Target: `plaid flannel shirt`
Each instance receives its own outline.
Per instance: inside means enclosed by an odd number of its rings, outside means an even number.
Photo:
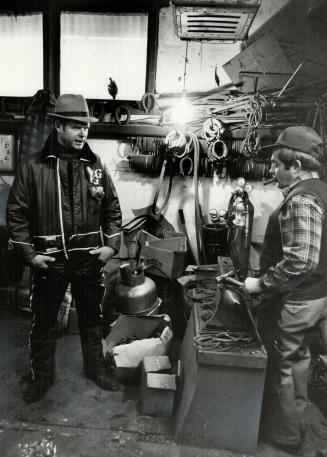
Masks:
[[[319,261],[322,230],[322,220],[323,212],[321,207],[316,198],[308,194],[302,193],[294,196],[290,199],[287,205],[283,207],[279,215],[279,220],[282,240],[283,252],[283,259],[275,266],[270,268],[267,273],[260,279],[266,289],[275,289],[279,290],[288,289],[292,289],[301,283],[305,278],[309,274],[316,269]],[[301,180],[317,177],[315,173],[303,173]],[[282,191],[285,198],[298,181]]]

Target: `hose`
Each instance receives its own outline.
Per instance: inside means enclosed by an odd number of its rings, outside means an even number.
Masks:
[[[195,210],[196,232],[196,240],[198,256],[199,261],[200,265],[206,263],[206,259],[203,245],[202,220],[202,216],[199,201],[198,181],[199,177],[199,142],[197,136],[193,132],[189,132],[190,138],[192,139],[194,154],[194,182],[195,204]]]
[[[166,195],[162,204],[159,209],[156,209],[156,207],[159,195],[161,189],[164,176],[168,160],[167,156],[163,162],[159,179],[157,183],[157,185],[154,198],[152,205],[151,210],[154,215],[159,215],[163,211],[167,204],[171,193],[173,176],[172,175],[172,170],[170,170],[169,176],[169,180],[168,189]]]

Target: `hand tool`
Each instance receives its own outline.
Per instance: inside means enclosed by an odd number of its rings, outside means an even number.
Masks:
[[[235,276],[235,272],[232,270],[228,272],[220,275],[216,277],[217,282],[219,283],[227,278],[229,278],[233,276]]]
[[[243,282],[237,280],[230,277],[228,277],[224,279],[224,282],[238,287],[243,288]]]
[[[242,282],[232,278],[232,276],[235,276],[235,272],[234,271],[230,271],[226,273],[216,277],[216,279],[219,285],[222,282],[230,284],[238,287],[242,287],[243,289],[243,284]]]

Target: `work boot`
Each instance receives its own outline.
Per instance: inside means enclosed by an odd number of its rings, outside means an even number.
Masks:
[[[81,338],[83,357],[83,367],[85,376],[93,381],[101,388],[105,390],[112,391],[118,390],[118,384],[112,373],[108,371],[105,365],[105,360],[103,356],[102,343],[102,333],[100,327],[94,327],[92,328],[88,328]]]
[[[261,438],[263,442],[273,447],[286,453],[291,455],[300,456],[301,454],[302,447],[302,443],[300,441],[298,444],[294,444],[290,445],[291,444],[285,444],[277,442],[274,441],[264,436],[261,437]]]
[[[23,394],[23,400],[27,403],[32,403],[38,401],[44,397],[49,389],[53,383],[55,378],[55,374],[49,376],[43,375],[45,376],[37,375],[34,379],[30,378]]]
[[[288,454],[293,455],[297,457],[326,457],[323,455],[319,454],[315,448],[308,442],[305,436],[303,436],[301,441],[297,444],[284,444],[273,441],[265,437],[261,437],[263,441],[271,446],[284,452]]]
[[[88,369],[84,369],[85,376],[89,379],[93,381],[101,388],[108,391],[117,391],[119,387],[118,383],[111,374],[107,371],[105,365],[101,366],[103,367],[97,366],[96,370],[92,371]]]

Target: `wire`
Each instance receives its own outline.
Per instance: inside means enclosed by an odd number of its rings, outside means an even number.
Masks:
[[[184,285],[184,295],[195,302],[200,303],[206,303],[209,301],[214,305],[216,294],[216,279],[207,280],[198,280],[190,281]],[[192,290],[192,295],[188,292]]]
[[[206,332],[201,332],[193,338],[193,344],[197,349],[204,350],[213,350],[218,351],[225,352],[237,349],[242,349],[257,346],[257,343],[253,337],[246,333],[242,332],[233,332],[228,330],[216,333]]]
[[[263,113],[262,109],[266,104],[266,98],[258,93],[251,97],[243,109],[247,114],[248,124],[248,128],[245,139],[242,143],[241,148],[241,152],[247,157],[252,157],[256,156],[258,151],[260,148],[260,139],[256,132],[257,128],[262,122]]]
[[[213,117],[211,117],[206,120],[203,124],[202,133],[202,138],[206,140],[209,143],[219,140],[223,129],[221,122],[217,119]]]
[[[169,132],[166,136],[165,140],[165,144],[167,144],[167,148],[171,151],[174,156],[179,159],[186,156],[190,151],[191,138],[188,142],[184,134],[180,131],[176,129],[172,130],[174,131]]]

